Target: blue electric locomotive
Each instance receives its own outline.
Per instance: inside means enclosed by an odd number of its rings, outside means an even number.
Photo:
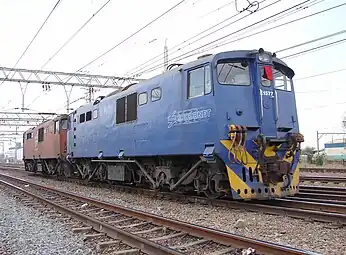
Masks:
[[[67,159],[77,173],[81,178],[128,184],[145,185],[153,189],[167,189],[177,192],[193,191],[211,197],[229,195],[234,199],[266,199],[291,195],[298,191],[299,175],[298,163],[300,151],[300,145],[304,138],[299,132],[297,112],[292,80],[295,72],[273,54],[260,49],[223,52],[212,55],[205,55],[190,63],[170,65],[167,71],[155,77],[114,92],[76,110],[69,115],[67,141]]]

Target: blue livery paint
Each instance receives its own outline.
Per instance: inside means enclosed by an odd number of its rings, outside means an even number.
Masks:
[[[69,134],[68,139],[68,153],[73,153],[73,158],[83,158],[96,157],[102,150],[105,157],[117,156],[122,149],[126,156],[133,156],[201,154],[204,150],[205,144],[212,143],[216,145],[216,152],[220,152],[220,145],[219,140],[227,138],[227,125],[234,123],[245,126],[260,126],[260,130],[253,132],[249,139],[253,138],[260,132],[273,137],[286,135],[277,131],[278,126],[291,128],[290,132],[298,132],[298,124],[294,93],[286,91],[274,91],[273,87],[269,88],[260,85],[260,72],[257,67],[258,60],[248,55],[249,51],[233,51],[220,53],[196,60],[133,86],[126,90],[105,98],[97,105],[90,104],[85,105],[76,110],[71,118],[77,121],[71,123],[69,133],[73,132],[76,138]],[[213,71],[218,61],[224,59],[245,59],[250,61],[251,77],[251,86],[220,85]],[[187,71],[204,65],[211,65],[213,86],[212,92],[206,95],[194,98],[187,99]],[[116,99],[135,92],[139,93],[148,92],[148,103],[138,106],[137,120],[127,123],[116,124]],[[79,124],[79,114],[98,109],[98,118]],[[161,99],[152,103],[150,99],[150,91],[159,86],[162,90]],[[273,92],[273,96],[262,94],[263,110],[263,116],[261,112],[261,101],[260,90]],[[275,120],[276,107],[275,102],[276,97],[278,101],[278,119]],[[277,63],[284,64],[280,60],[273,58]]]
[[[267,63],[260,60],[261,52],[242,50],[219,53],[203,57],[175,68],[157,76],[107,96],[98,101],[82,106],[69,115],[67,154],[76,160],[97,158],[100,154],[104,158],[118,158],[119,153],[123,153],[125,158],[137,158],[163,156],[188,156],[194,159],[204,155],[204,160],[213,161],[213,153],[231,172],[233,179],[228,177],[233,198],[237,199],[258,197],[265,198],[289,194],[285,186],[281,189],[258,177],[253,178],[253,170],[258,166],[257,162],[263,161],[260,155],[261,146],[256,142],[262,136],[275,145],[265,152],[271,154],[266,159],[269,166],[268,171],[272,171],[271,167],[284,163],[290,166],[281,166],[278,175],[292,175],[294,180],[289,189],[294,189],[298,180],[296,168],[299,157],[299,149],[293,144],[299,131],[298,120],[292,77],[295,73],[283,62],[273,55]],[[235,162],[235,157],[222,141],[230,141],[230,125],[246,127],[244,150],[256,163],[248,163]],[[156,174],[156,170],[177,181],[176,172],[181,177],[195,162],[191,161],[179,170],[172,168],[170,173],[151,167],[151,174]],[[215,174],[211,171],[207,178],[212,178]],[[137,103],[131,99],[135,92]],[[123,106],[120,99],[127,98]],[[275,163],[271,157],[276,157]],[[83,165],[80,161],[75,164]]]
[[[90,103],[79,108],[71,115],[72,120],[68,137],[68,153],[73,153],[73,158],[83,158],[96,157],[102,150],[105,157],[117,156],[122,149],[126,156],[135,156],[201,154],[206,144],[213,143],[216,147],[216,152],[220,152],[220,145],[219,140],[227,138],[227,125],[234,123],[245,126],[260,126],[260,130],[250,133],[249,140],[261,132],[268,136],[285,136],[276,130],[280,127],[291,128],[290,132],[299,132],[295,99],[293,91],[280,91],[260,85],[260,72],[257,66],[259,61],[254,57],[248,55],[249,51],[230,51],[202,58],[179,67],[133,86],[126,90],[105,98],[98,104],[94,105]],[[251,76],[251,86],[220,85],[214,72],[217,62],[223,59],[245,59],[250,62]],[[191,70],[204,65],[210,65],[212,72],[212,92],[206,95],[194,98],[187,99],[187,71]],[[148,103],[137,107],[137,120],[127,123],[116,124],[116,99],[135,93],[148,92]],[[98,110],[98,117],[89,121],[79,124],[79,115],[94,110]],[[150,91],[159,86],[162,90],[161,99],[154,102],[150,100]],[[278,100],[278,119],[275,119],[276,108],[275,99]],[[281,61],[275,58],[273,60],[282,65],[287,66]],[[263,115],[261,111],[261,99],[263,106]],[[264,92],[261,97],[260,90]]]

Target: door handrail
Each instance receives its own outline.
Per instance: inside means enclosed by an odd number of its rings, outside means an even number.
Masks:
[[[279,113],[279,109],[277,108],[279,108],[278,101],[278,94],[276,90],[274,88],[275,94],[275,102],[276,108],[275,106],[276,110],[275,108],[276,117],[275,115],[275,120],[278,121],[279,115],[278,117]]]
[[[262,121],[264,116],[263,101],[263,93],[262,89],[258,89],[260,90],[260,100],[261,114],[261,121]]]

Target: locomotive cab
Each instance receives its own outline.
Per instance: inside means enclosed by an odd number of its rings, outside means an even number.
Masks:
[[[264,199],[292,195],[298,191],[299,175],[298,163],[300,148],[300,144],[303,140],[303,136],[299,133],[297,113],[292,79],[294,75],[294,71],[274,55],[261,49],[248,52],[243,51],[219,53],[215,57],[213,63],[213,81],[215,93],[215,99],[218,111],[217,115],[221,140],[220,157],[225,163],[229,179],[232,195],[238,199]]]

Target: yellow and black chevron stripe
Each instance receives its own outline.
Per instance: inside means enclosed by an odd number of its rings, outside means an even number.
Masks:
[[[293,165],[295,169],[294,168],[293,177],[290,186],[287,190],[282,190],[283,182],[278,183],[275,185],[271,184],[267,185],[263,183],[262,174],[259,170],[258,173],[258,182],[257,180],[253,182],[249,180],[244,181],[241,174],[242,169],[244,166],[248,172],[250,170],[254,173],[257,164],[257,160],[249,153],[246,147],[243,156],[244,158],[246,153],[247,159],[245,163],[235,163],[229,161],[228,157],[222,156],[223,159],[226,165],[229,181],[232,191],[233,197],[236,199],[266,199],[272,197],[283,197],[293,195],[298,192],[297,187],[299,183],[299,170],[297,162]],[[234,148],[230,149],[232,141],[230,140],[220,140],[223,146],[222,150],[225,150],[221,155],[225,155],[225,151],[228,153],[229,149],[232,154],[232,157],[236,158],[238,162],[241,162],[241,155],[236,152]],[[274,146],[268,146],[264,152],[265,156],[275,156]],[[293,157],[284,157],[283,160],[292,163]]]

